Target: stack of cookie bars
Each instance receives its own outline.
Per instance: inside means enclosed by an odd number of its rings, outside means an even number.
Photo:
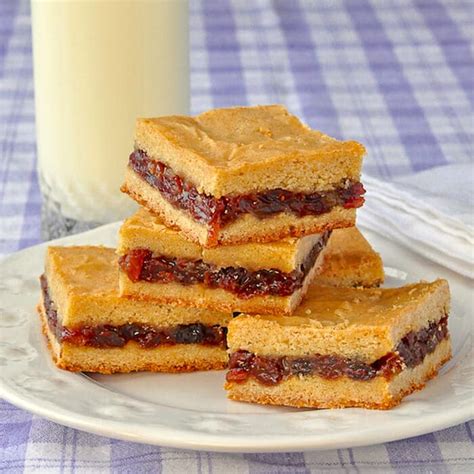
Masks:
[[[355,227],[356,209],[365,203],[360,176],[364,147],[356,142],[342,142],[307,127],[280,105],[211,110],[196,117],[175,116],[137,120],[134,151],[130,156],[123,190],[142,206],[120,229],[117,250],[100,247],[49,247],[39,309],[55,364],[64,369],[107,373],[145,370],[174,372],[228,368],[226,387],[231,400],[303,407],[344,407],[391,408],[406,395],[424,384],[451,355],[448,330],[449,288],[444,280],[392,289],[377,289],[384,279],[382,261]]]

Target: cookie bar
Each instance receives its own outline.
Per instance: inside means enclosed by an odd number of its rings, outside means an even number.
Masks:
[[[106,373],[140,371],[157,371],[174,372],[219,369],[226,367],[227,360],[225,336],[230,314],[209,310],[190,309],[171,305],[119,297],[117,257],[114,250],[109,248],[84,246],[80,247],[50,247],[47,252],[45,274],[41,277],[42,297],[38,309],[51,354],[57,366],[67,370]]]
[[[380,286],[384,280],[384,274],[383,263],[380,255],[374,250],[366,239],[356,227],[341,229],[337,229],[333,231],[329,239],[324,252],[324,257],[320,270],[313,281],[315,285],[324,286],[353,287],[363,287],[367,288]]]
[[[141,208],[137,213],[124,222],[119,232],[119,283],[121,295],[176,303],[182,305],[209,308],[230,312],[235,311],[258,312],[269,314],[290,313],[300,302],[324,258],[324,248],[331,231],[298,238],[289,237],[278,241],[264,244],[252,243],[207,248],[189,241],[178,231],[165,226],[163,221]]]
[[[135,138],[135,151],[131,154],[122,191],[163,219],[167,226],[178,226],[189,239],[206,247],[254,242],[270,242],[290,236],[297,237],[355,225],[355,209],[362,206],[364,190],[360,180],[361,163],[366,149],[355,141],[339,141],[306,126],[281,105],[212,109],[195,117],[177,116],[137,119]]]
[[[327,408],[360,407],[375,409],[387,409],[399,404],[403,397],[423,387],[428,380],[436,375],[439,369],[451,356],[451,346],[448,328],[448,316],[450,297],[448,284],[444,279],[430,283],[418,283],[395,289],[370,289],[311,287],[305,300],[293,316],[239,316],[229,323],[227,336],[230,356],[226,387],[230,399],[256,403],[302,407]]]

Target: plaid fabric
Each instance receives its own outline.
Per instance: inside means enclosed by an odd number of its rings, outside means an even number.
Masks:
[[[360,140],[370,149],[364,170],[385,179],[449,163],[469,162],[472,157],[474,83],[473,38],[474,2],[470,0],[358,0],[338,1],[252,0],[192,0],[191,31],[192,53],[192,112],[220,106],[282,102],[313,126],[335,136]],[[9,472],[31,472],[36,470],[52,472],[203,472],[302,473],[328,471],[355,472],[370,470],[388,472],[469,472],[473,467],[473,423],[408,440],[365,448],[294,454],[231,455],[184,451],[140,445],[103,438],[60,426],[31,415],[4,402],[0,402],[0,469]],[[29,1],[1,0],[0,10],[0,253],[8,253],[39,242],[40,196],[35,168],[35,142]]]

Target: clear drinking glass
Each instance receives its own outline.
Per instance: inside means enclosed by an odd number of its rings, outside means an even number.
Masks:
[[[187,0],[32,0],[32,16],[38,168],[43,199],[42,218],[42,238],[49,239],[76,232],[123,218],[132,213],[136,205],[118,190],[122,182],[128,157],[133,148],[134,123],[137,117],[189,113],[188,4]]]

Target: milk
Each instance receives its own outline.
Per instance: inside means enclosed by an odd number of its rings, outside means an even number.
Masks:
[[[64,217],[78,221],[102,223],[118,220],[131,214],[135,207],[131,199],[120,192],[128,157],[133,149],[133,131],[136,117],[189,113],[188,6],[186,0],[32,0],[32,14],[38,165],[41,186],[46,202],[53,203]]]

